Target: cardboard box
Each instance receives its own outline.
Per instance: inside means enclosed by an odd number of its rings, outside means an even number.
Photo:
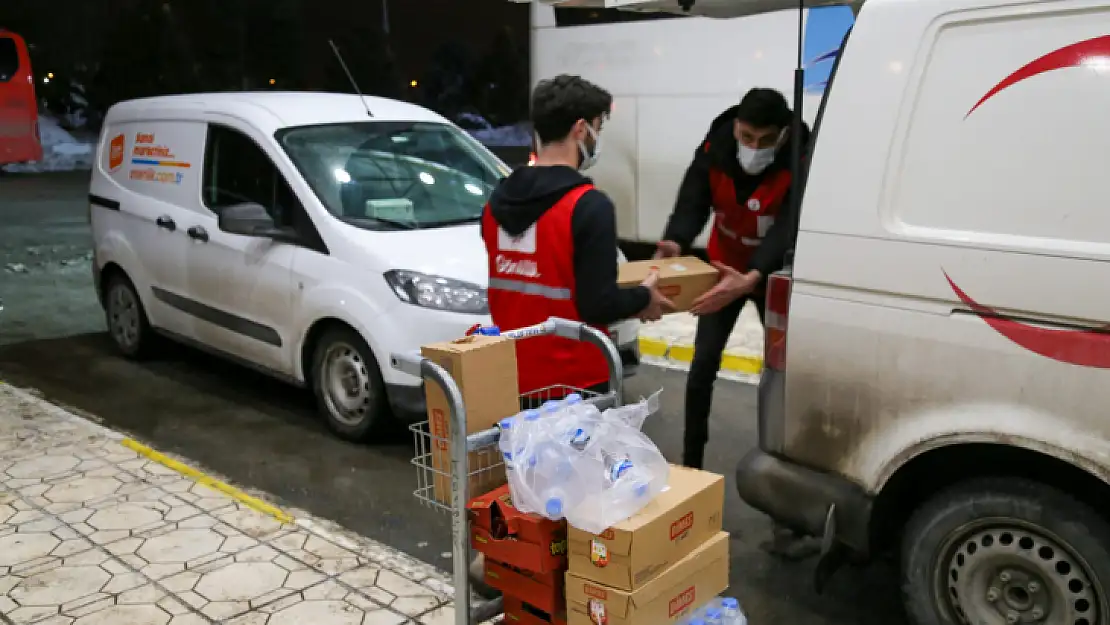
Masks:
[[[534,514],[521,513],[513,507],[508,485],[504,485],[486,495],[473,499],[470,504],[472,547],[485,555],[487,559],[501,562],[513,567],[536,573],[546,573],[565,570],[567,566],[567,527],[565,521],[553,521]]]
[[[712,473],[671,465],[669,479],[669,489],[660,494],[637,514],[597,535],[572,528],[568,532],[569,554],[569,570],[578,576],[613,588],[631,591],[644,586],[721,531],[724,499],[724,477]]]
[[[486,558],[484,582],[491,587],[500,590],[504,595],[513,597],[538,609],[547,614],[565,614],[565,599],[564,594],[565,572],[561,570],[544,573],[533,573],[514,568]]]
[[[503,608],[504,616],[503,625],[566,625],[566,613],[548,613],[517,598],[506,594],[503,598]]]
[[[720,532],[644,586],[634,591],[619,590],[599,584],[567,571],[566,592],[568,625],[670,625],[688,616],[701,605],[724,591],[729,586],[729,534]]]
[[[515,344],[509,338],[474,335],[447,342],[422,346],[422,355],[445,368],[460,388],[466,412],[468,434],[490,428],[503,418],[520,412]],[[433,483],[434,498],[441,503],[451,504],[451,466],[450,435],[451,413],[447,398],[437,384],[425,382],[425,392],[431,437],[431,463],[434,470]],[[471,496],[483,494],[505,483],[506,479],[500,454],[495,449],[471,452],[469,462],[469,487]]]
[[[620,264],[618,270],[618,284],[622,287],[630,287],[638,285],[645,280],[653,268],[658,268],[659,272],[658,286],[661,293],[675,304],[677,312],[689,310],[695,300],[714,286],[719,280],[719,270],[694,256],[685,256],[673,258],[638,261]]]

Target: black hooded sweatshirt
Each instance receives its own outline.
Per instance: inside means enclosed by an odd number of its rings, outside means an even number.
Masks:
[[[681,184],[673,213],[669,219],[663,238],[679,244],[684,252],[688,252],[695,238],[701,233],[710,217],[712,204],[709,174],[711,168],[725,172],[734,182],[737,197],[742,206],[768,174],[790,168],[790,140],[778,151],[775,161],[763,172],[754,176],[744,172],[739,163],[737,155],[737,141],[733,133],[733,124],[738,106],[733,106],[714,119],[706,137],[699,146]],[[782,268],[788,251],[793,247],[796,236],[797,219],[790,213],[794,210],[792,199],[788,193],[773,224],[752,256],[746,270],[757,270],[765,277]],[[804,146],[809,146],[810,129],[803,123],[802,141]]]
[[[621,288],[617,286],[618,254],[615,209],[610,199],[599,190],[593,189],[582,195],[575,206],[572,217],[573,257],[576,288],[576,305],[582,321],[590,324],[604,326],[633,317],[650,304],[650,292],[645,287]],[[511,236],[519,236],[535,223],[571,189],[593,182],[569,166],[533,166],[518,168],[495,189],[490,198],[489,205],[494,221]]]

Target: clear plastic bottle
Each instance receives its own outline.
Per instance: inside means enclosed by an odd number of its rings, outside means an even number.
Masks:
[[[721,604],[725,625],[747,625],[746,617],[741,610],[737,599],[730,597],[726,597],[721,600]]]
[[[687,625],[707,625],[706,621],[696,616],[694,616],[686,621]]]
[[[706,625],[724,625],[723,614],[720,608],[711,604],[705,611],[705,619]],[[715,600],[713,604],[717,603]]]

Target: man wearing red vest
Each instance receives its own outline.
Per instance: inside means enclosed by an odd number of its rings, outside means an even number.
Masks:
[[[687,382],[683,465],[702,469],[713,389],[724,349],[747,300],[754,302],[762,320],[764,304],[759,292],[765,277],[781,268],[794,237],[791,227],[794,220],[783,218],[790,207],[789,191],[791,184],[789,133],[793,114],[783,95],[774,89],[758,88],[750,90],[737,106],[733,106],[715,119],[686,173],[656,257],[672,257],[688,251],[713,212],[713,221],[708,248],[709,258],[721,272],[720,283],[694,303],[691,312],[698,316],[694,355]],[[808,140],[809,129],[804,127],[803,144]]]
[[[617,244],[615,210],[609,198],[580,173],[596,162],[601,152],[600,132],[613,102],[610,93],[577,76],[563,75],[540,82],[532,95],[532,120],[538,146],[535,166],[518,168],[495,189],[483,213],[481,228],[489,260],[488,304],[494,324],[508,330],[540,323],[553,316],[582,321],[604,330],[609,324],[632,317],[656,321],[673,305],[655,289],[655,277],[634,288],[617,287]],[[609,374],[605,358],[597,346],[557,337],[540,337],[517,342],[519,379],[522,392],[559,384],[594,390],[607,390]]]

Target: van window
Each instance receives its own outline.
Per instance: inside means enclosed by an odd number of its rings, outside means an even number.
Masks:
[[[265,207],[277,226],[294,226],[295,212],[300,209],[299,202],[280,172],[271,160],[253,140],[238,131],[220,125],[209,125],[205,153],[202,194],[205,206],[217,214],[227,206],[248,202],[253,202]]]
[[[341,220],[357,227],[375,230],[431,228],[477,221],[490,194],[502,178],[508,175],[508,169],[466,133],[452,126],[440,123],[384,122],[359,122],[297,127],[279,131],[277,139],[329,212]]]
[[[664,12],[642,12],[613,9],[554,8],[557,27],[569,27],[656,20],[687,17],[686,15]]]
[[[4,37],[0,37],[0,83],[8,82],[14,77],[20,66],[19,60],[19,56],[15,40]]]

